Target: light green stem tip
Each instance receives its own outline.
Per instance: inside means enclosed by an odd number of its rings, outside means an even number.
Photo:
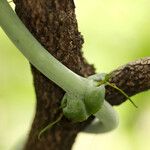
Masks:
[[[42,134],[49,129],[50,129],[57,123],[62,119],[63,115],[62,113],[56,120],[48,125],[39,132],[38,139],[40,140]]]
[[[119,88],[114,84],[107,82],[106,81],[106,85],[108,85],[117,90],[121,93],[128,99],[129,99],[129,100],[133,105],[133,107],[134,105],[137,109],[138,107],[131,99],[124,91]]]

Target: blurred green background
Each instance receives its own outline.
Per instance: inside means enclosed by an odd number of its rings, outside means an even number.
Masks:
[[[121,65],[125,64],[130,61],[150,55],[150,1],[146,0],[91,0],[82,0],[78,1],[75,1],[76,5],[76,12],[80,30],[84,36],[85,42],[83,46],[84,55],[90,63],[94,64],[98,72],[109,72]],[[34,115],[35,105],[35,97],[31,72],[30,67],[28,62],[9,40],[0,28],[0,150],[11,150],[11,148],[24,134],[28,133]],[[120,122],[119,126],[115,131],[105,134],[98,135],[81,133],[79,134],[73,147],[73,150],[80,150],[81,148],[85,150],[100,150],[98,149],[107,150],[149,150],[150,148],[150,92],[144,92],[131,98],[135,101],[139,108],[137,109],[132,106],[128,101],[122,105],[116,108],[120,117]]]

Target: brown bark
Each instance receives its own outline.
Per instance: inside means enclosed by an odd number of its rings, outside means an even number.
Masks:
[[[69,68],[78,74],[86,77],[94,73],[94,69],[92,65],[87,64],[84,58],[83,58],[81,50],[83,42],[83,38],[78,29],[76,17],[74,12],[75,8],[73,0],[14,0],[16,7],[16,12],[20,18],[26,26],[34,36],[50,53],[60,61]],[[64,118],[56,125],[50,130],[49,130],[42,136],[40,142],[37,138],[39,131],[49,123],[53,121],[58,117],[61,112],[59,108],[61,99],[65,93],[60,88],[50,81],[43,75],[32,66],[31,66],[33,75],[35,90],[37,99],[36,112],[27,143],[24,150],[70,150],[77,134],[80,131],[92,120],[92,118],[82,123],[73,123]],[[140,61],[140,66],[138,63],[125,66],[121,69],[114,71],[110,80],[110,81],[115,83],[129,95],[133,95],[139,92],[150,88],[149,80],[150,76],[143,77],[147,74],[146,73],[150,73],[150,63],[148,57],[147,65]],[[122,95],[113,89],[107,86],[107,92],[106,99],[112,104],[118,104],[122,103],[125,99]],[[148,82],[147,87],[143,85],[146,80]],[[146,72],[141,72],[142,68]],[[133,78],[138,74],[137,78]],[[138,89],[137,86],[141,86]]]
[[[121,89],[130,96],[132,96],[140,92],[145,91],[150,89],[150,57],[146,57],[127,64],[116,69],[117,70],[112,71],[111,76],[110,82],[114,83]],[[107,88],[106,95],[106,100],[112,104],[113,105],[118,105],[122,103],[126,100],[126,97],[122,94],[114,89],[113,89],[109,87],[105,87]]]
[[[94,70],[92,66],[87,64],[82,56],[81,48],[83,43],[82,35],[78,32],[78,28],[74,10],[75,8],[73,0],[35,0],[37,1],[29,0],[15,0],[16,8],[16,12],[26,26],[39,42],[55,57],[69,68],[75,72],[83,76],[87,76],[93,74]],[[74,142],[74,140],[78,132],[83,129],[86,123],[73,123],[65,119],[65,118],[54,127],[43,135],[39,141],[37,137],[40,130],[48,124],[54,121],[59,116],[60,112],[59,105],[64,93],[60,88],[50,81],[32,66],[32,70],[37,100],[36,113],[31,130],[28,141],[24,150],[69,150]]]

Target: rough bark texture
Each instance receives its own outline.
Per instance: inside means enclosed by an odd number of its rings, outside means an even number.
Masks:
[[[75,8],[73,0],[15,0],[16,8],[16,12],[26,26],[39,42],[55,57],[65,65],[72,70],[78,74],[83,76],[87,76],[93,74],[94,70],[92,66],[87,64],[82,56],[81,48],[83,43],[83,39],[81,35],[78,31],[78,28],[74,10]],[[64,94],[64,93],[60,88],[50,81],[32,66],[32,70],[37,100],[36,114],[33,123],[32,127],[27,144],[26,145],[25,150],[69,150],[74,142],[75,137],[80,130],[82,130],[87,123],[72,123],[64,118],[62,121],[42,136],[40,142],[37,138],[39,131],[51,122],[53,122],[61,113],[59,108],[61,100]]]
[[[111,77],[110,82],[114,83],[121,89],[130,96],[132,96],[140,92],[150,89],[150,57],[145,57],[147,58],[140,59],[122,66],[115,70],[111,73]],[[107,88],[106,95],[106,100],[112,104],[113,105],[118,105],[122,103],[126,100],[126,97],[124,95],[117,91],[109,87],[105,87]]]
[[[16,12],[20,18],[26,26],[35,37],[50,53],[60,61],[69,68],[78,74],[86,77],[94,73],[94,69],[92,65],[87,64],[84,58],[83,58],[81,50],[83,42],[83,39],[80,33],[79,33],[75,14],[74,10],[75,8],[73,0],[14,0],[16,7]],[[48,131],[42,136],[40,142],[37,138],[39,131],[49,123],[55,120],[60,115],[61,111],[59,108],[61,99],[65,93],[60,88],[50,81],[32,66],[31,65],[34,81],[34,83],[37,100],[36,113],[31,129],[28,140],[24,149],[25,150],[70,150],[77,134],[80,131],[92,120],[92,118],[82,123],[73,123],[64,118],[56,125],[52,129]],[[150,88],[150,57],[137,62],[125,66],[121,68],[116,70],[112,73],[112,77],[109,82],[115,82],[117,86],[124,90],[127,94],[132,95]],[[125,101],[125,97],[113,89],[109,87],[107,87],[106,99],[113,105],[119,104]],[[148,84],[144,85],[145,81]],[[145,74],[149,73],[148,75]]]

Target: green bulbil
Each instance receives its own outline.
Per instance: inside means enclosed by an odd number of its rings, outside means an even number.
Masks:
[[[78,95],[70,94],[66,93],[62,101],[63,113],[65,117],[73,121],[74,122],[80,122],[86,120],[89,116],[89,114],[87,113],[83,99],[84,98],[79,97]]]
[[[84,91],[85,92],[79,93],[66,93],[62,101],[63,114],[69,119],[75,122],[80,122],[85,120],[91,115],[96,113],[101,107],[104,101],[105,92],[105,88],[104,85],[97,87],[95,81],[90,79],[86,79],[86,85]]]
[[[91,81],[92,82],[88,83],[92,85],[88,85],[86,94],[84,98],[84,102],[86,106],[86,109],[89,114],[93,114],[97,112],[101,107],[103,105],[105,94],[105,87],[106,86],[102,85],[98,87],[97,88],[95,82]],[[93,87],[93,88],[90,87],[94,86]]]

